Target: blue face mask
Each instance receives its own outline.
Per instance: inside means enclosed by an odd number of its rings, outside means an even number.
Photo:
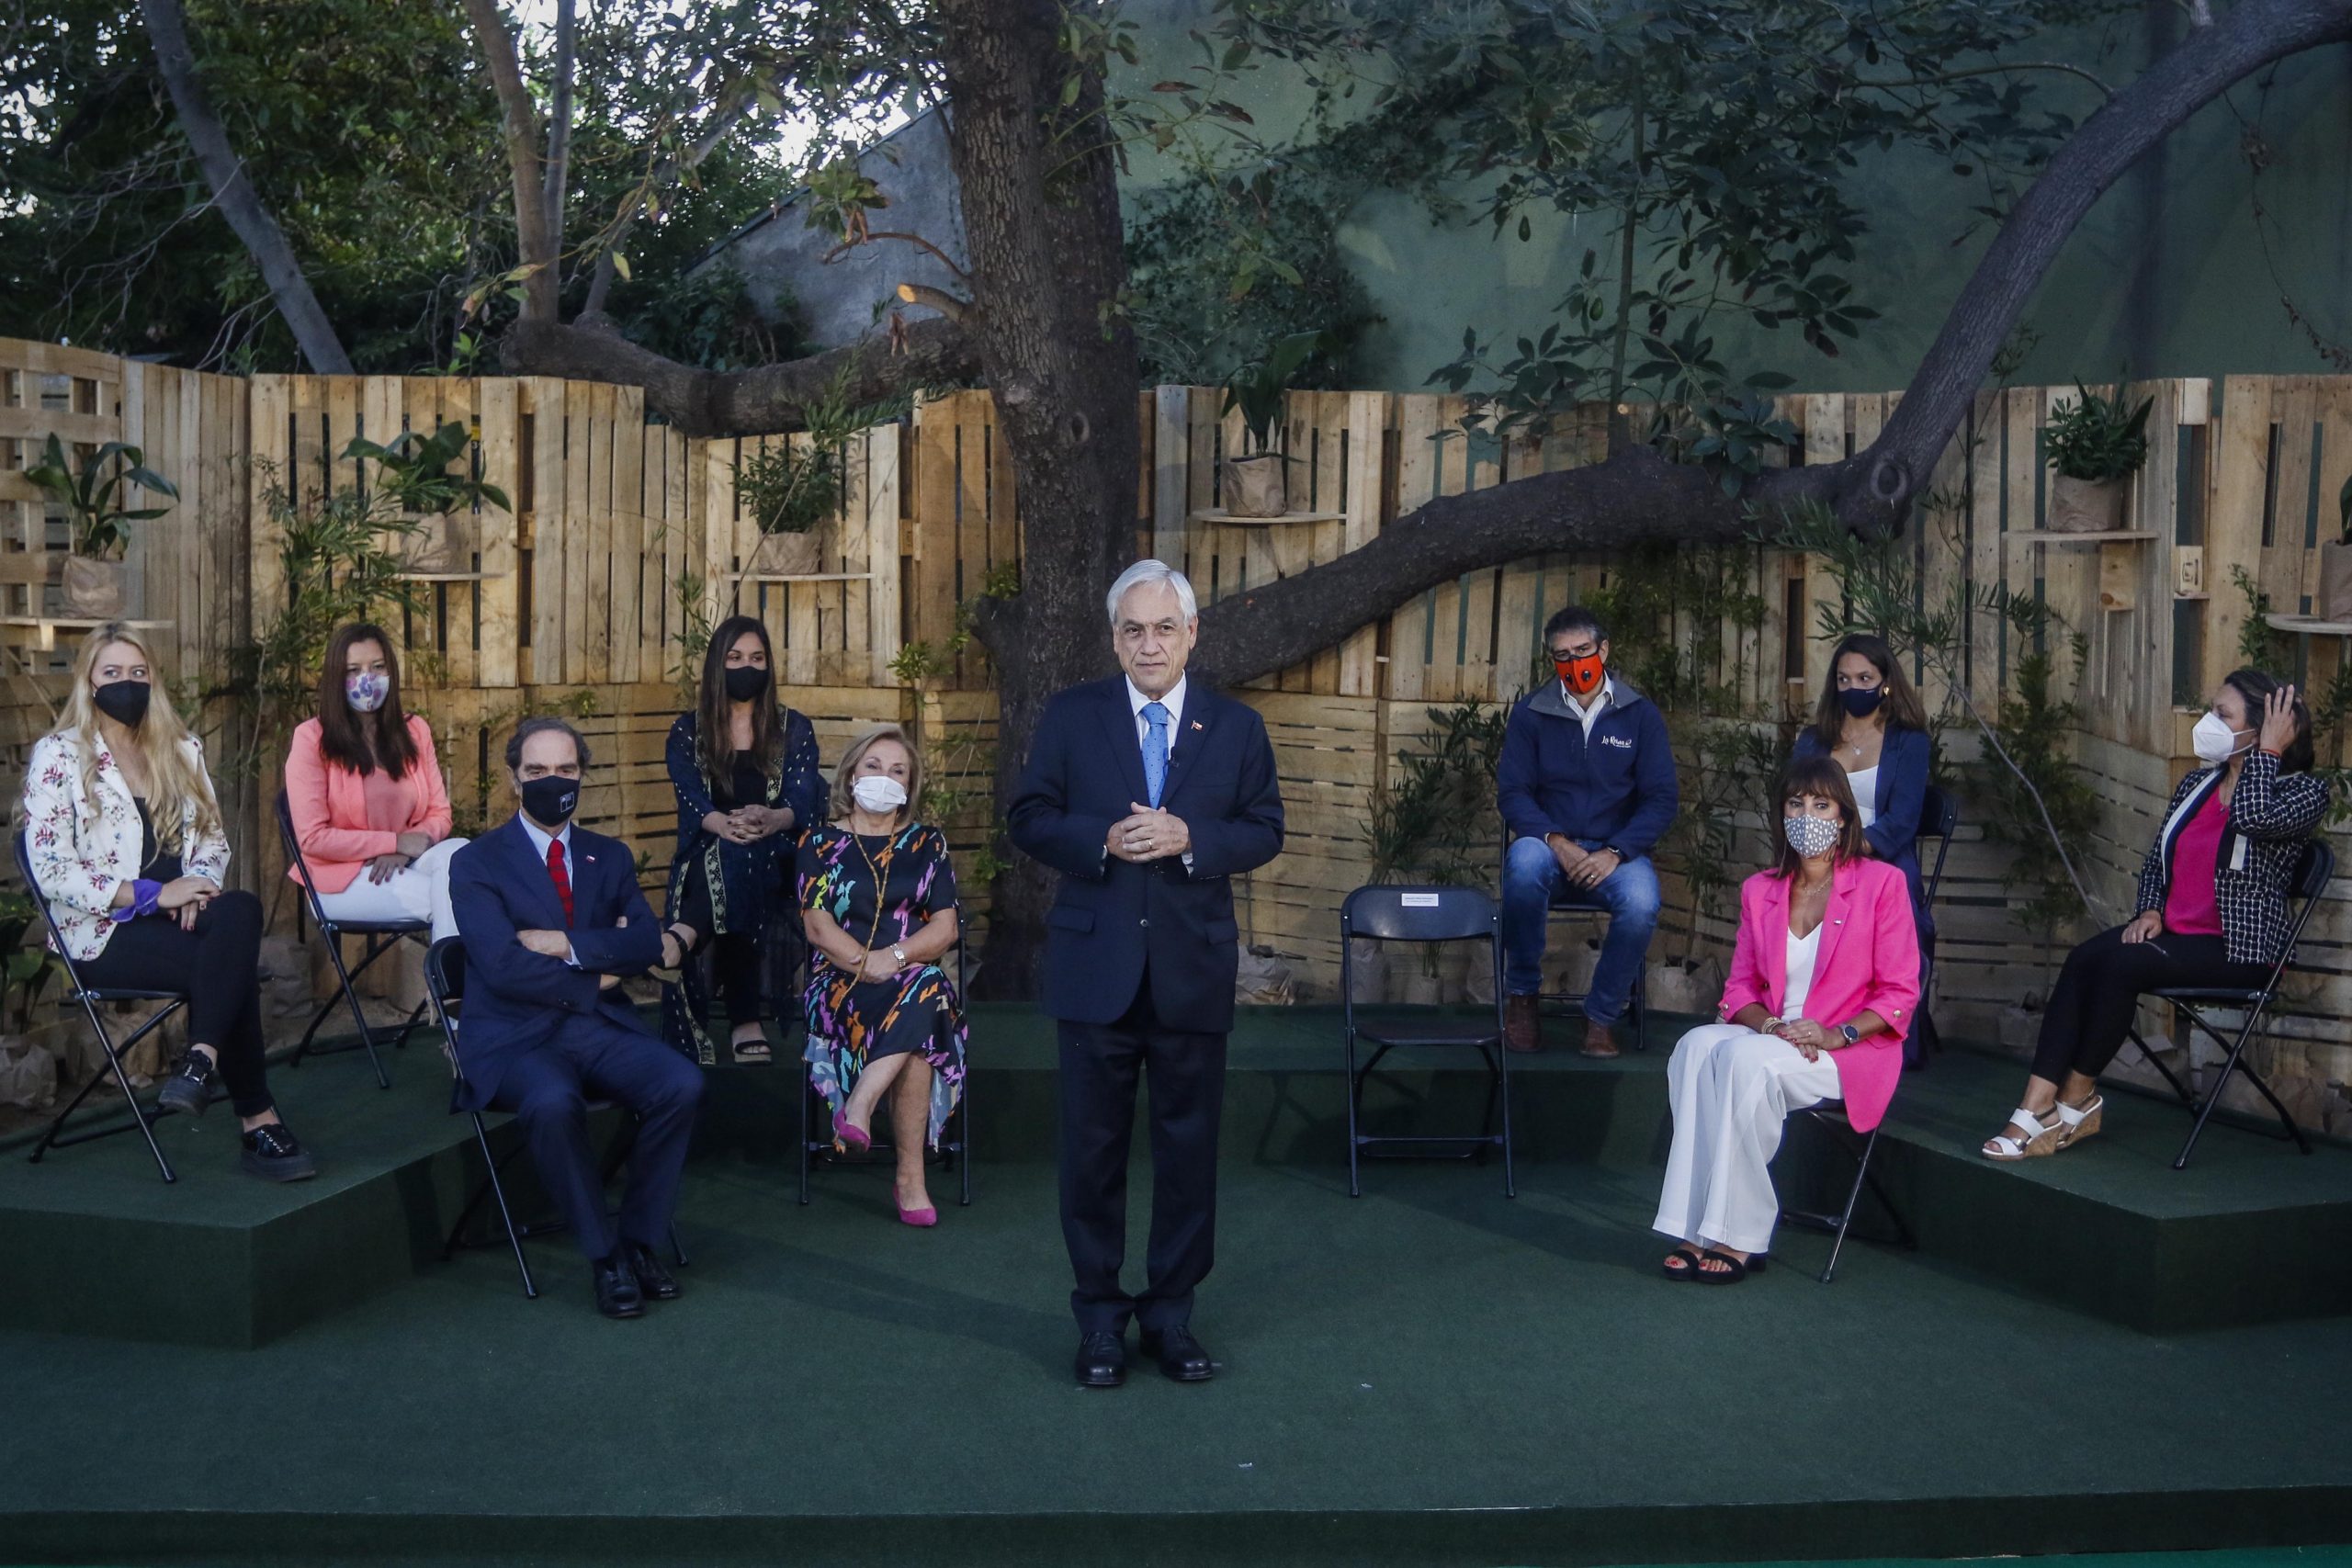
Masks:
[[[1885,689],[1883,685],[1867,688],[1848,688],[1838,694],[1844,711],[1850,716],[1858,718],[1867,717],[1877,710],[1884,700]]]

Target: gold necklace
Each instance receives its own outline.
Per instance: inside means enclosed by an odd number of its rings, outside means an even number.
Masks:
[[[888,840],[878,865],[865,846],[853,821],[846,830],[874,880],[876,907],[869,935],[864,944],[858,972],[859,978],[863,980],[865,963],[871,956],[878,938],[887,891],[887,869],[895,849],[896,832],[885,836]]]

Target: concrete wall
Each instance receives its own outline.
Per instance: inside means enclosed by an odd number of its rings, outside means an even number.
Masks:
[[[2322,337],[2352,341],[2352,48],[2334,47],[2283,62],[2265,93],[2258,78],[2196,117],[2098,204],[2070,241],[2027,316],[2041,339],[2017,376],[2024,382],[2244,372],[2300,373],[2331,369],[2283,309],[2255,225],[2258,194],[2279,279]],[[1356,388],[1411,390],[1456,353],[1465,326],[1503,338],[1541,331],[1586,247],[1610,240],[1606,216],[1540,214],[1528,242],[1480,221],[1440,225],[1412,198],[1381,191],[1337,217],[1340,243],[1385,321],[1372,328],[1347,378]],[[1980,192],[1937,160],[1901,152],[1865,159],[1854,180],[1871,226],[1853,277],[1882,318],[1832,361],[1790,333],[1721,321],[1716,336],[1736,373],[1780,369],[1811,390],[1868,390],[1905,385],[1990,237],[1985,228],[1962,237]],[[824,245],[789,209],[736,246],[739,265],[786,284],[811,308],[820,342],[854,335],[900,277],[936,281],[937,265],[894,244],[818,269]],[[877,179],[893,196],[890,224],[960,237],[937,119],[927,117],[868,156]],[[2112,82],[2129,81],[2168,47],[2180,20],[2171,0],[2151,0],[2146,12],[2052,40],[2052,55],[2078,62]],[[1146,68],[1123,87],[1140,92],[1167,69],[1199,58],[1187,32],[1216,25],[1209,0],[1138,0],[1127,12],[1143,26]],[[1294,71],[1274,64],[1247,75],[1235,95],[1271,137],[1303,122],[1311,90]],[[1131,149],[1130,193],[1138,194],[1181,172],[1143,147]],[[2271,162],[2256,186],[2243,152],[2241,115],[2260,126]],[[2086,116],[2098,101],[2088,86],[2061,82],[2044,101]]]

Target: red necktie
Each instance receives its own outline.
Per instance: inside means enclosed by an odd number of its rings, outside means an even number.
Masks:
[[[573,902],[571,886],[565,864],[564,846],[560,840],[550,840],[548,850],[548,865],[549,874],[563,909],[566,928],[571,927],[573,921]]]

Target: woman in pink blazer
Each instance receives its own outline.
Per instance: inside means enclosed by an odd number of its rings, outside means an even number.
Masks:
[[[296,839],[326,914],[336,919],[430,919],[435,940],[457,933],[447,890],[448,860],[467,840],[450,838],[451,811],[428,724],[401,711],[398,664],[389,637],[377,626],[362,623],[341,627],[330,643],[319,689],[319,715],[296,729],[284,775]]]
[[[1656,1229],[1679,1243],[1662,1263],[1668,1278],[1730,1284],[1762,1268],[1780,1210],[1768,1170],[1789,1111],[1838,1097],[1857,1131],[1869,1131],[1883,1119],[1902,1070],[1902,1042],[1918,1001],[1920,966],[1915,915],[1904,873],[1871,856],[1845,772],[1827,757],[1811,756],[1792,761],[1779,789],[1782,843],[1777,864],[1744,883],[1736,948],[1717,1023],[1692,1029],[1678,1043],[1668,1068],[1673,1134]]]

